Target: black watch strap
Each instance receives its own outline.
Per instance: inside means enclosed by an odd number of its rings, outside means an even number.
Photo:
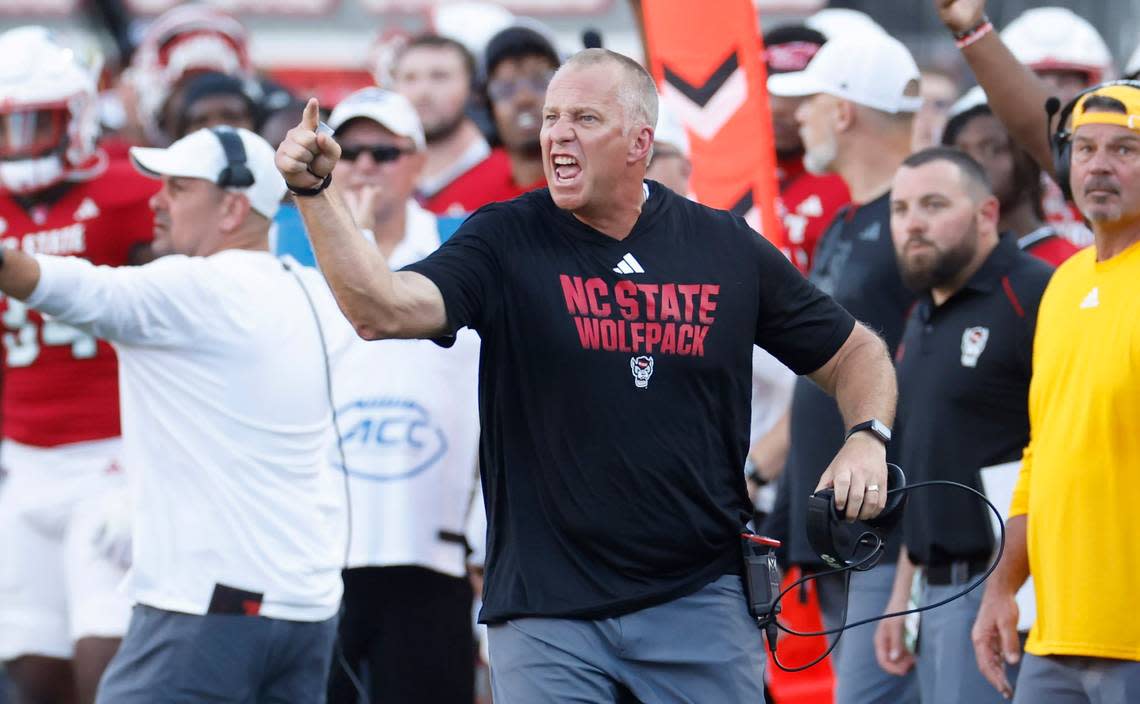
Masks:
[[[314,196],[328,188],[331,183],[331,171],[318,186],[311,188],[304,188],[296,187],[286,182],[286,186],[290,192],[297,196],[308,197]]]
[[[873,419],[854,425],[846,434],[845,440],[849,438],[856,433],[866,431],[872,434],[886,445],[891,441],[891,429],[884,423],[876,419]]]

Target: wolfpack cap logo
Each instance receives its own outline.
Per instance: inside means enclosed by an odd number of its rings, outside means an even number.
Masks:
[[[984,350],[988,340],[989,333],[989,329],[981,326],[967,328],[963,333],[961,345],[961,364],[965,367],[973,368],[976,367],[978,359]]]
[[[639,356],[631,357],[630,362],[631,371],[634,379],[634,383],[637,388],[647,388],[649,381],[654,369],[654,361],[652,356],[643,355]]]

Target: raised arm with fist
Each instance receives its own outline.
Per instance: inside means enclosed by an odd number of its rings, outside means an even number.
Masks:
[[[312,97],[306,105],[300,123],[288,132],[278,148],[275,161],[287,184],[292,190],[309,190],[319,188],[335,166],[340,157],[341,149],[330,133],[320,129],[318,100]]]
[[[968,31],[981,23],[985,13],[985,0],[935,0],[935,6],[941,20],[946,27],[956,34]]]

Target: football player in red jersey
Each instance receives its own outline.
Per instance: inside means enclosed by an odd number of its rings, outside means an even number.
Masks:
[[[778,213],[784,226],[788,244],[784,252],[802,273],[809,271],[816,243],[840,207],[851,201],[844,181],[835,174],[812,174],[805,169],[803,162],[803,147],[794,113],[803,98],[770,96],[773,137],[777,154],[780,197],[777,203]],[[822,33],[802,25],[788,25],[775,28],[764,35],[765,59],[769,75],[802,70],[826,40]]]
[[[30,310],[17,300],[0,301],[5,360],[2,387],[3,433],[0,461],[7,478],[0,492],[0,654],[24,702],[92,702],[100,674],[114,652],[129,620],[129,603],[117,588],[129,559],[129,512],[123,508],[126,494],[118,462],[120,439],[117,363],[112,349],[105,343]],[[94,76],[42,27],[22,27],[0,34],[0,55],[7,57],[0,69],[0,244],[11,249],[84,257],[97,264],[124,265],[148,246],[154,221],[147,203],[157,184],[137,174],[127,162],[110,161],[98,147]]]

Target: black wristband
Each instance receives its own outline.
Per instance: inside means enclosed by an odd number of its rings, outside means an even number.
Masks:
[[[956,41],[960,41],[968,37],[986,25],[990,21],[986,14],[983,13],[978,22],[972,27],[966,30],[958,32],[954,32],[953,36]]]
[[[296,187],[286,182],[287,189],[296,196],[309,197],[316,195],[328,188],[331,183],[331,171],[319,185],[313,188],[304,188]]]

